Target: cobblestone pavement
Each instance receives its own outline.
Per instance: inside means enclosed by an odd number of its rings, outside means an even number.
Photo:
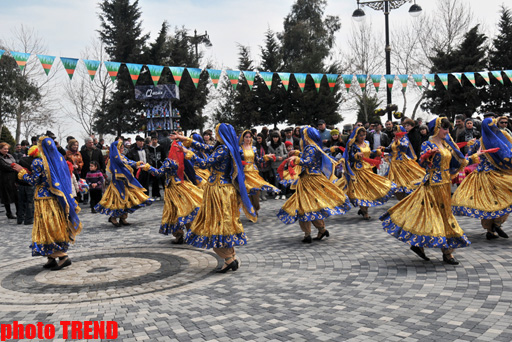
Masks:
[[[211,251],[170,244],[171,237],[158,234],[163,201],[129,215],[130,227],[114,228],[101,214],[91,214],[86,207],[80,215],[84,225],[84,231],[69,252],[73,265],[59,272],[42,270],[43,258],[30,257],[31,226],[15,225],[15,220],[7,220],[4,212],[0,213],[1,254],[0,273],[0,322],[30,324],[39,322],[55,324],[57,337],[63,337],[59,322],[63,320],[117,321],[119,328],[118,341],[446,341],[512,341],[512,238],[487,241],[478,220],[460,217],[459,222],[472,242],[471,246],[455,252],[461,266],[443,264],[440,250],[426,250],[431,262],[422,261],[407,246],[382,231],[378,216],[397,201],[393,200],[384,206],[370,209],[371,221],[363,221],[354,208],[347,215],[327,218],[326,225],[331,234],[329,238],[307,245],[301,243],[302,233],[297,225],[284,225],[275,216],[284,200],[269,200],[262,203],[261,215],[257,224],[243,220],[250,244],[236,249],[242,265],[238,271],[220,275],[213,271],[223,263]]]

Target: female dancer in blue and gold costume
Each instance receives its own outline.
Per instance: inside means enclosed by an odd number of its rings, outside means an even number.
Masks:
[[[201,189],[205,190],[204,189],[208,181],[208,179],[210,175],[209,171],[206,169],[202,169],[194,164],[194,170],[196,174],[196,178],[198,179],[198,183],[197,186]],[[208,155],[204,152],[202,151],[196,150],[190,146],[190,150],[196,154],[196,155],[202,159],[206,159]],[[198,134],[192,134],[191,138],[195,141],[196,141],[202,144],[205,144],[203,138]]]
[[[440,117],[429,122],[429,130],[433,135],[422,144],[420,164],[426,168],[426,174],[421,185],[411,194],[390,209],[381,217],[383,229],[396,238],[411,245],[411,250],[425,260],[429,260],[424,251],[424,247],[435,248],[441,248],[443,253],[443,261],[454,265],[458,264],[452,254],[454,248],[467,247],[470,243],[451,211],[451,177],[459,172],[468,163],[449,135],[450,122],[445,117]]]
[[[320,135],[317,129],[310,127],[303,127],[301,131],[301,138],[300,143],[304,152],[295,151],[294,164],[302,166],[302,171],[297,182],[294,186],[296,191],[285,203],[277,215],[285,224],[291,224],[299,220],[299,224],[305,235],[302,242],[307,243],[329,236],[329,232],[325,227],[324,219],[332,215],[344,215],[350,208],[350,204],[345,193],[338,188],[332,181],[334,177],[334,168],[336,164],[322,149],[322,143]],[[311,223],[318,229],[317,237],[311,239]]]
[[[373,173],[373,165],[363,159],[375,156],[381,156],[382,152],[379,150],[371,151],[369,142],[365,140],[366,136],[366,130],[362,127],[358,127],[349,137],[343,157],[345,161],[345,174],[347,181],[347,194],[353,206],[360,206],[359,215],[362,215],[365,220],[369,220],[368,207],[380,206],[389,200],[394,194],[396,190],[396,184],[384,177]]]
[[[44,267],[55,271],[71,265],[71,260],[66,253],[69,247],[69,242],[73,243],[77,234],[81,233],[82,225],[78,217],[80,209],[71,194],[72,190],[71,177],[67,163],[57,149],[53,140],[48,137],[40,137],[38,145],[39,156],[31,164],[31,173],[16,164],[12,167],[18,172],[18,178],[23,180],[36,187],[34,198],[34,222],[32,232],[32,242],[31,247],[33,256],[47,256],[48,260]]]
[[[501,226],[507,219],[512,209],[512,138],[507,132],[500,129],[492,118],[486,118],[482,123],[482,136],[470,146],[468,154],[470,163],[478,163],[477,169],[467,176],[457,189],[452,198],[452,210],[455,215],[472,217],[481,219],[482,227],[487,230],[486,238],[490,240],[499,237],[494,234],[495,231],[500,237],[508,238],[507,234],[502,230]],[[492,148],[500,148],[496,153],[481,153],[481,150],[486,150]]]
[[[112,175],[112,179],[100,202],[94,208],[96,211],[109,216],[109,220],[114,226],[129,225],[126,220],[128,213],[133,213],[138,209],[152,204],[154,200],[145,194],[145,190],[133,175],[133,168],[138,168],[142,166],[143,162],[135,162],[126,158],[123,154],[124,147],[121,140],[118,142],[113,142],[110,147],[109,161],[107,167]],[[151,167],[148,163],[143,168],[146,172]],[[116,221],[120,217],[120,223]]]
[[[240,207],[242,206],[246,215],[251,221],[256,222],[257,218],[251,203],[245,187],[245,177],[236,134],[232,126],[228,124],[217,124],[216,129],[217,144],[213,146],[199,143],[183,136],[177,135],[177,139],[183,141],[185,146],[191,146],[196,150],[204,151],[210,154],[206,159],[202,159],[185,148],[186,157],[200,167],[209,169],[211,173],[204,191],[202,204],[198,214],[187,233],[185,240],[190,245],[201,248],[212,248],[217,255],[224,259],[224,266],[218,271],[224,273],[230,270],[236,271],[240,265],[236,257],[234,246],[246,245],[247,239],[240,218]]]
[[[407,135],[400,137],[400,133],[395,136],[393,142],[383,151],[390,153],[390,166],[387,175],[386,175],[389,180],[397,185],[395,195],[399,201],[406,197],[409,194],[417,187],[413,183],[419,183],[425,174],[425,170],[416,161],[417,158]],[[407,131],[401,126],[395,126],[395,131],[403,134]]]
[[[177,239],[172,242],[178,244],[182,244],[184,240],[184,236],[183,227],[190,224],[196,216],[199,210],[202,201],[203,191],[194,185],[198,182],[193,166],[188,160],[184,160],[183,152],[180,149],[177,141],[173,141],[168,157],[158,170],[152,167],[148,170],[155,176],[159,176],[165,174],[166,178],[165,183],[165,200],[159,233],[166,235],[170,233]]]
[[[265,161],[270,161],[274,155],[270,154],[260,157],[258,156],[256,147],[252,146],[253,136],[251,130],[245,130],[241,135],[239,141],[240,147],[239,151],[244,164],[245,182],[246,188],[257,216],[260,209],[259,195],[261,191],[270,191],[274,193],[279,193],[280,190],[264,180],[260,175],[257,168],[256,163],[261,163]]]

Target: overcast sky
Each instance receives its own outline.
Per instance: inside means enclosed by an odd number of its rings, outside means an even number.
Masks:
[[[185,26],[192,35],[195,28],[201,35],[207,30],[213,46],[205,50],[205,56],[218,68],[236,68],[238,55],[237,43],[250,46],[253,60],[259,61],[259,46],[263,45],[264,35],[268,28],[277,32],[282,31],[284,17],[290,12],[294,0],[171,0],[139,0],[139,5],[142,12],[143,28],[145,33],[150,33],[152,41],[156,36],[163,21],[167,20],[171,26]],[[79,58],[81,53],[97,35],[99,25],[97,0],[21,0],[17,1],[3,0],[0,12],[0,40],[9,46],[13,38],[12,30],[22,24],[29,28],[33,28],[44,41],[46,48],[45,54],[57,56]],[[496,30],[495,26],[499,18],[500,6],[504,0],[461,0],[473,9],[476,21],[482,24],[484,31],[492,35]],[[342,49],[353,24],[350,16],[356,7],[356,0],[328,0],[327,14],[341,16],[342,28],[337,35],[336,50]],[[410,4],[405,4],[401,8],[391,11],[390,20],[392,24],[403,24],[413,20],[407,13]],[[384,16],[381,12],[366,8],[367,20],[371,21],[375,30],[384,32]],[[432,13],[435,9],[436,0],[416,0],[423,8],[425,13]],[[290,70],[290,72],[302,72],[299,70]]]

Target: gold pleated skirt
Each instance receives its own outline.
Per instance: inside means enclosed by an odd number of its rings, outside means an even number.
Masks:
[[[165,200],[161,222],[160,233],[165,234],[170,234],[181,228],[186,224],[192,222],[198,212],[202,202],[203,195],[203,191],[187,181],[179,183],[172,182],[165,189]]]
[[[423,183],[411,194],[392,207],[380,218],[383,222],[383,227],[389,234],[394,236],[400,240],[414,246],[422,247],[441,248],[456,248],[468,246],[470,243],[451,211],[451,183],[432,186],[428,183]]]
[[[94,209],[98,212],[115,217],[119,217],[126,213],[131,213],[141,207],[150,205],[155,201],[145,194],[144,188],[140,188],[130,187],[125,184],[125,198],[123,199],[112,181],[103,195],[101,200]]]
[[[60,205],[56,197],[48,197],[46,198],[34,198],[34,222],[32,232],[32,253],[34,256],[39,255],[49,255],[57,251],[66,252],[70,242],[74,242],[75,236],[81,233],[82,227],[81,223],[76,231],[69,222],[64,210]],[[80,211],[79,206],[77,211]]]
[[[490,170],[492,171],[474,171],[469,174],[460,185],[455,192],[452,198],[452,209],[455,214],[461,216],[468,216],[483,219],[491,219],[503,216],[512,212],[512,172]]]
[[[280,190],[264,180],[259,174],[259,172],[255,170],[250,170],[244,169],[245,179],[245,184],[248,194],[253,195],[257,193],[257,191],[271,191],[279,194]]]
[[[350,208],[350,203],[344,192],[337,186],[331,182],[322,174],[302,174],[295,186],[296,191],[285,203],[277,215],[283,222],[289,224],[293,223],[298,219],[301,221],[310,221],[323,219],[332,215],[344,215]]]
[[[409,194],[419,185],[413,185],[420,183],[426,172],[417,162],[411,159],[400,161],[391,161],[389,171],[387,177],[389,180],[397,185],[397,189],[396,192],[401,192]]]
[[[351,202],[354,206],[367,206],[369,207],[382,205],[390,199],[394,194],[396,190],[396,185],[390,180],[372,172],[372,169],[367,168],[365,169],[357,170],[353,169],[354,177],[352,177],[348,184],[347,194]]]
[[[227,248],[239,245],[245,245],[247,240],[240,217],[241,200],[235,187],[231,184],[208,183],[204,190],[202,203],[198,213],[188,232],[185,241],[189,244],[201,248]]]
[[[210,174],[209,170],[196,167],[197,168],[194,168],[196,175],[200,177],[203,181],[202,180],[200,184],[197,185],[202,189],[203,189],[208,181]]]

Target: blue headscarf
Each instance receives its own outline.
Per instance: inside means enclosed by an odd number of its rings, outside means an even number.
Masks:
[[[301,128],[301,136],[303,147],[308,145],[312,146],[321,153],[321,169],[323,173],[329,180],[334,173],[334,167],[338,164],[323,151],[323,146],[321,137],[319,131],[315,128],[308,126]]]
[[[452,156],[450,163],[450,169],[449,171],[451,175],[455,175],[463,168],[467,165],[467,161],[457,145],[455,143],[452,138],[450,134],[447,134],[444,140],[451,148],[453,158]],[[431,136],[434,137],[438,135],[442,120],[448,118],[444,117],[439,117],[432,120],[428,123],[429,133],[431,133]]]
[[[239,150],[239,145],[237,136],[233,127],[229,124],[221,123],[216,126],[216,136],[218,141],[227,147],[230,153],[232,161],[232,167],[229,171],[233,182],[233,184],[240,194],[244,208],[244,212],[249,219],[254,222],[257,220],[256,213],[249,198],[245,184],[245,175],[243,171],[244,169]]]
[[[343,155],[343,157],[345,161],[345,176],[347,179],[347,181],[350,181],[351,177],[354,177],[355,175],[352,170],[350,164],[350,150],[353,144],[355,143],[358,132],[362,129],[364,129],[364,127],[358,127],[357,129],[353,130],[351,134],[347,140],[345,151]]]
[[[405,139],[408,143],[408,147],[406,153],[407,156],[412,159],[415,160],[417,159],[417,156],[416,156],[409,138],[407,133],[400,139],[398,140]],[[398,131],[401,132],[407,132],[407,131],[402,125],[398,126]]]
[[[124,164],[122,160],[123,156],[119,152],[119,148],[123,142],[121,141],[117,142],[113,142],[110,147],[109,160],[109,169],[112,175],[112,180],[122,199],[125,199],[125,184],[122,179],[126,180],[128,184],[134,187],[142,188],[141,184],[139,183],[137,179],[133,176],[131,167]]]
[[[38,146],[44,166],[44,170],[47,177],[50,192],[57,197],[59,204],[64,210],[69,221],[75,230],[79,229],[81,225],[77,212],[81,211],[72,195],[72,187],[70,171],[64,158],[57,149],[53,140],[48,137],[41,137],[38,142]]]
[[[482,149],[500,148],[500,150],[494,153],[488,153],[484,154],[491,162],[494,165],[500,169],[508,170],[512,169],[512,137],[507,133],[503,131],[496,125],[497,119],[487,118],[483,120],[481,127],[482,129],[482,135],[481,139],[482,143]]]

